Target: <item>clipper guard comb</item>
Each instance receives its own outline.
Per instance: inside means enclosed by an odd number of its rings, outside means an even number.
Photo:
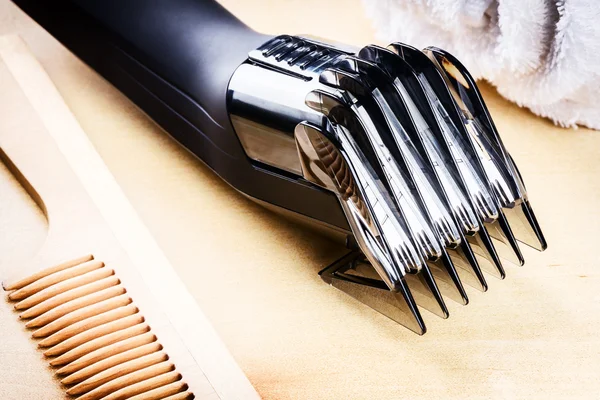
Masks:
[[[321,272],[324,280],[420,334],[426,331],[419,307],[445,318],[449,315],[442,295],[463,304],[469,303],[463,282],[485,292],[488,286],[482,270],[503,279],[507,263],[522,265],[523,259],[509,221],[519,223],[518,239],[541,250],[545,248],[541,231],[533,215],[512,162],[494,130],[468,127],[470,113],[440,64],[428,57],[431,51],[422,52],[402,44],[393,44],[386,48],[367,46],[357,52],[345,51],[309,39],[285,36],[274,39],[250,54],[249,61],[238,69],[231,82],[233,123],[249,154],[254,154],[257,160],[301,175],[305,180],[334,193],[341,204],[357,249]],[[294,142],[299,160],[285,165],[255,145],[265,133],[249,127],[247,109],[252,108],[267,121],[263,128],[273,135],[294,117],[302,120],[294,127]],[[279,86],[293,89],[295,93],[286,99],[277,95],[267,99],[267,91],[274,90],[273,80]],[[255,93],[265,93],[265,98],[248,100],[256,84],[262,86]],[[486,110],[478,93],[467,102],[479,101],[476,110]],[[489,113],[481,111],[477,115],[490,121]],[[307,92],[301,104],[302,89]],[[256,115],[254,123],[262,120]]]
[[[159,0],[152,2],[130,0],[125,8],[116,0],[99,3],[88,0],[63,0],[61,13],[34,0],[15,0],[23,9],[117,87],[231,185],[248,196],[343,235],[350,252],[321,272],[322,279],[417,333],[426,331],[420,308],[447,319],[446,298],[467,305],[466,284],[484,292],[489,287],[484,272],[503,279],[509,264],[524,264],[518,241],[543,251],[547,246],[517,168],[502,142],[477,87],[467,70],[451,55],[434,47],[422,51],[398,42],[385,48],[371,45],[358,49],[287,34],[271,38],[254,32],[213,1]],[[162,27],[160,37],[153,27],[159,22]]]

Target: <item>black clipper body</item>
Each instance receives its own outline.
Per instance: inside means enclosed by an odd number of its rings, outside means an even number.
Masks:
[[[522,257],[515,238],[541,250],[546,246],[516,167],[503,145],[472,79],[459,62],[435,47],[422,52],[400,43],[386,49],[370,45],[358,50],[291,35],[270,37],[252,31],[213,0],[105,0],[101,2],[90,0],[12,0],[90,66],[117,87],[170,134],[237,190],[261,203],[285,210],[340,234],[352,251],[320,273],[323,279],[421,335],[426,330],[419,306],[445,319],[449,313],[442,294],[465,305],[469,301],[462,281],[483,291],[488,288],[482,269],[502,278],[505,273],[502,258],[522,265]],[[509,224],[519,223],[514,235]]]

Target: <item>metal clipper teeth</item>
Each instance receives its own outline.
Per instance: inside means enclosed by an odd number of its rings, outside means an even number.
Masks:
[[[528,200],[520,175],[499,137],[472,78],[454,58],[438,49],[429,48],[422,52],[404,44],[395,43],[386,48],[367,46],[357,52],[352,49],[345,50],[306,38],[284,36],[274,39],[250,54],[248,61],[236,71],[230,84],[232,122],[249,157],[303,178],[311,185],[333,192],[338,199],[357,247],[320,273],[324,280],[419,334],[426,330],[419,306],[445,318],[449,315],[442,294],[464,305],[469,301],[463,282],[485,292],[488,286],[482,269],[501,279],[506,275],[500,258],[522,265],[523,259],[509,222],[514,225],[517,239],[542,251],[546,245]],[[264,135],[277,142],[280,152],[265,151]],[[285,138],[293,125],[293,145]],[[260,113],[264,120],[253,117]]]
[[[538,250],[543,250],[548,246],[527,197],[526,189],[519,172],[512,158],[505,148],[474,80],[464,66],[450,54],[440,49],[433,47],[428,47],[423,52],[435,63],[437,68],[442,71],[463,119],[478,152],[486,173],[511,225],[518,240]]]

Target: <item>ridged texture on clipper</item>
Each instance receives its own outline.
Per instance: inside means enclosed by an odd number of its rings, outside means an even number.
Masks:
[[[346,164],[333,144],[329,141],[315,144],[315,149],[319,157],[323,162],[331,171],[334,175],[339,185],[340,195],[344,200],[350,199],[365,218],[368,218],[368,213],[365,205],[360,198],[356,185]]]
[[[112,269],[88,255],[46,269],[19,281],[3,285],[8,292],[7,300],[15,302],[14,309],[20,311],[19,319],[27,320],[26,327],[34,330],[31,337],[40,339],[38,346],[45,356],[50,358],[49,364],[56,369],[55,373],[65,387],[66,394],[85,400],[143,399],[148,400],[169,398],[178,399],[190,399],[194,397],[159,342]]]

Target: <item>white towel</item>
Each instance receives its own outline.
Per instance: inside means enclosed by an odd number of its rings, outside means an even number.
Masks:
[[[367,12],[374,22],[380,39],[386,42],[400,41],[421,48],[431,45],[445,49],[457,57],[469,70],[476,79],[484,78],[496,86],[500,94],[539,115],[552,119],[555,123],[566,127],[585,126],[600,130],[600,0],[362,0]]]

